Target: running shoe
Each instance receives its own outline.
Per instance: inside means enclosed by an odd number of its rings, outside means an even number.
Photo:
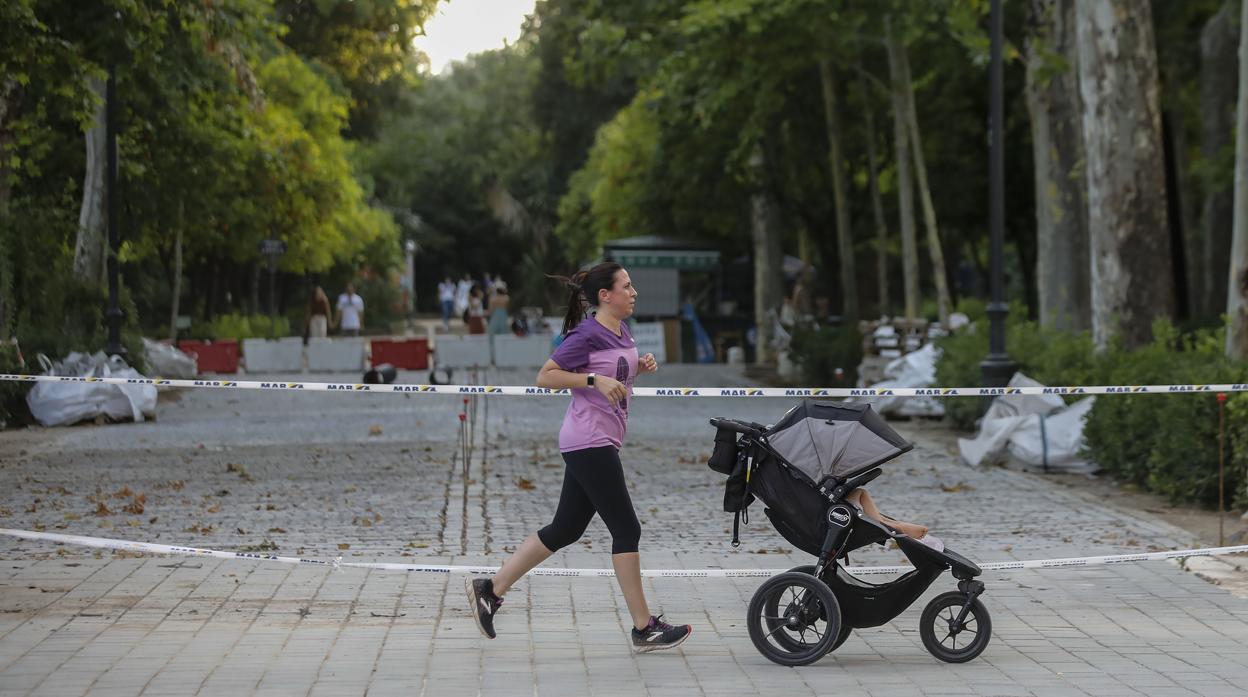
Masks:
[[[491,639],[496,637],[493,621],[494,616],[502,605],[503,599],[494,594],[491,579],[485,578],[467,578],[464,583],[470,604],[470,608],[477,625],[484,636]]]
[[[662,615],[658,616],[651,616],[648,626],[643,630],[639,630],[634,627],[631,633],[632,641],[635,651],[640,653],[673,648],[680,645],[691,635],[692,629],[690,625],[674,626],[662,621]]]

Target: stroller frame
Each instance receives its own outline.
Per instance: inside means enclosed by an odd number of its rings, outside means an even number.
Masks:
[[[992,632],[988,614],[979,598],[986,588],[977,578],[982,570],[971,561],[951,550],[938,551],[863,514],[859,507],[844,497],[883,474],[878,464],[844,478],[815,483],[768,444],[767,428],[760,424],[716,417],[710,425],[739,436],[735,444],[736,464],[724,505],[728,509],[734,480],[744,473],[745,492],[736,491],[739,517],[759,491],[750,484],[759,481],[761,467],[779,467],[784,472],[765,472],[766,477],[792,477],[800,487],[771,495],[786,498],[806,487],[820,497],[826,529],[820,540],[790,524],[776,507],[780,502],[764,499],[766,515],[786,541],[816,556],[816,564],[800,566],[767,580],[754,596],[747,619],[752,639],[762,655],[782,665],[807,665],[846,642],[852,630],[885,625],[913,604],[946,569],[958,581],[956,590],[939,595],[928,604],[919,627],[927,650],[945,662],[966,662],[981,654]],[[892,581],[876,584],[852,576],[840,562],[852,551],[870,544],[883,544],[892,539],[915,568]],[[824,622],[827,628],[812,645],[805,642],[805,628]],[[777,596],[786,588],[798,588],[781,615]],[[970,643],[959,647],[957,638],[964,631],[975,635]],[[734,546],[739,544],[734,523]],[[801,641],[788,635],[796,631]],[[813,510],[807,499],[806,513]]]

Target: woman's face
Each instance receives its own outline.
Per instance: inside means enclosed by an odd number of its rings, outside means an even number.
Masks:
[[[599,294],[599,309],[605,309],[618,319],[623,319],[632,315],[635,307],[637,292],[633,285],[628,273],[625,269],[620,269],[615,272],[612,290],[602,290]]]

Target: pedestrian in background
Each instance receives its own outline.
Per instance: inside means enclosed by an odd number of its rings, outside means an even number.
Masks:
[[[473,284],[470,274],[465,273],[461,279],[457,282],[456,288],[454,312],[455,316],[464,316],[469,304],[470,295]]]
[[[492,335],[509,333],[511,329],[508,310],[509,304],[508,288],[504,282],[497,280],[493,287],[494,291],[490,298],[488,309],[488,332]]]
[[[454,308],[456,293],[456,285],[449,275],[438,285],[438,290],[444,328],[449,332],[449,321],[452,315]]]
[[[652,353],[639,357],[628,325],[623,321],[633,313],[637,294],[625,269],[613,262],[605,262],[565,280],[572,292],[564,325],[565,340],[541,368],[536,380],[537,387],[572,390],[572,398],[559,433],[558,444],[565,463],[564,482],[552,523],[529,536],[492,577],[464,580],[474,618],[485,637],[495,638],[494,617],[511,585],[558,550],[579,540],[595,514],[600,515],[612,534],[612,565],[632,619],[631,641],[635,651],[644,652],[678,646],[692,633],[689,625],[672,625],[651,614],[643,591],[638,550],[641,528],[632,504],[619,454],[625,436],[633,381],[638,372],[654,372],[658,366]],[[598,309],[594,317],[585,317],[590,305]]]
[[[342,336],[355,337],[359,336],[363,325],[364,301],[355,291],[354,283],[346,283],[345,292],[340,295],[337,302],[338,316],[335,324],[340,327]]]
[[[316,285],[309,299],[303,336],[306,344],[309,338],[327,338],[332,313],[330,302],[322,287]]]
[[[473,285],[469,294],[468,306],[465,312],[466,322],[469,334],[486,334],[484,299],[484,293],[481,285]]]

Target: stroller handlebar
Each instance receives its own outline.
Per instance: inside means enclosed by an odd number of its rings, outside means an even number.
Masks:
[[[718,429],[726,429],[737,433],[756,437],[762,434],[766,427],[760,424],[752,422],[745,422],[723,417],[710,418],[710,424]]]

